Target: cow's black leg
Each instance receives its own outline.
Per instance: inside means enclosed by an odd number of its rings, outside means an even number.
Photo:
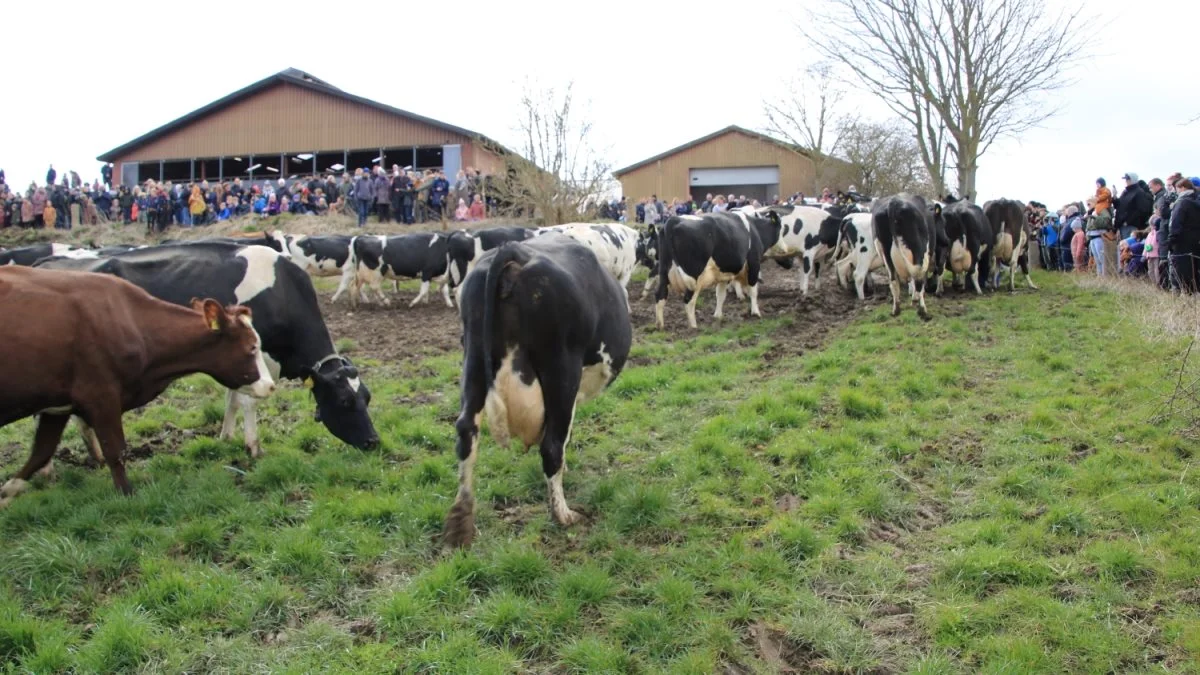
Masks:
[[[14,497],[28,489],[28,480],[35,473],[47,465],[58,445],[70,415],[59,415],[41,414],[38,419],[38,424],[30,457],[26,463],[15,475],[0,488],[0,508],[6,507]]]
[[[747,277],[746,275],[750,305],[750,312],[752,316],[761,317],[761,312],[759,307],[757,298],[758,294],[758,287],[761,276],[761,259],[757,256],[752,256],[747,265]]]
[[[665,327],[664,310],[668,295],[669,281],[669,265],[660,262],[658,265],[658,285],[655,292],[656,308],[655,306],[657,328],[662,331]]]
[[[547,358],[539,359],[536,368],[542,387],[545,410],[545,421],[543,438],[539,446],[548,487],[550,512],[555,521],[562,526],[569,526],[579,521],[581,517],[568,507],[562,488],[562,476],[566,469],[565,450],[569,442],[582,371],[582,355],[559,353]]]
[[[444,528],[444,544],[449,547],[466,547],[470,545],[475,533],[475,502],[473,492],[474,467],[477,457],[481,417],[487,394],[487,379],[483,371],[482,354],[467,354],[464,364],[462,384],[462,400],[460,414],[455,423],[456,435],[456,453],[459,463],[459,486],[455,501],[447,516]]]

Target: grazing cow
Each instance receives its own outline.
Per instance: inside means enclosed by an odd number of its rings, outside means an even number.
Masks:
[[[539,228],[534,231],[534,236],[541,236],[553,232],[561,233],[588,247],[596,256],[602,265],[625,290],[628,306],[628,293],[627,288],[637,263],[638,233],[631,228],[617,223],[603,224],[570,223],[562,225]]]
[[[993,239],[989,222],[982,209],[969,201],[952,201],[943,208],[941,216],[944,221],[944,232],[949,244],[944,261],[945,268],[953,274],[954,288],[965,289],[967,278],[972,283],[977,294],[982,294],[980,278],[987,282],[990,268],[990,251]],[[940,296],[943,289],[942,273],[939,266],[936,293]]]
[[[364,288],[372,288],[384,304],[390,304],[389,300],[382,292],[381,285],[384,278],[393,279],[419,278],[422,282],[419,294],[410,302],[410,307],[428,298],[431,281],[441,284],[444,301],[448,307],[452,307],[448,274],[449,235],[442,233],[419,233],[395,236],[358,236],[353,243],[353,255],[356,260],[356,267],[352,300]],[[363,299],[367,298],[366,293],[362,293]]]
[[[65,257],[74,259],[89,258],[97,258],[97,253],[88,249],[57,243],[46,243],[11,249],[0,254],[0,266],[31,266],[40,259],[51,257]]]
[[[353,243],[356,237],[343,235],[315,236],[286,234],[276,229],[271,235],[280,245],[281,251],[311,276],[316,277],[341,276],[341,281],[330,302],[335,302],[350,286],[353,280],[356,266],[353,250]],[[351,303],[355,304],[356,300],[352,290]]]
[[[533,230],[523,227],[496,227],[470,232],[462,229],[449,234],[449,280],[452,287],[458,286],[473,268],[482,254],[510,241],[521,241],[534,236]]]
[[[742,211],[708,213],[701,216],[673,216],[666,221],[659,238],[659,282],[656,294],[656,320],[660,331],[664,326],[664,309],[669,287],[683,293],[690,327],[696,328],[695,305],[699,294],[709,286],[716,285],[717,302],[714,317],[722,318],[727,286],[731,281],[748,287],[752,316],[761,316],[757,300],[759,276],[764,252],[776,244],[781,226],[777,215],[773,219]]]
[[[924,293],[929,271],[932,264],[934,237],[934,214],[940,212],[940,207],[930,210],[922,197],[904,193],[876,201],[872,214],[876,249],[888,270],[893,306],[892,316],[900,314],[900,283],[913,283],[914,300],[918,303],[918,314],[924,321],[931,318],[925,305]]]
[[[870,279],[870,272],[884,267],[884,263],[876,248],[872,215],[868,213],[852,213],[843,219],[835,254],[838,259],[835,265],[839,285],[845,287],[847,269],[853,269],[856,290],[859,301],[865,299],[864,287]]]
[[[307,274],[279,252],[265,247],[211,241],[147,248],[92,261],[48,260],[38,266],[79,269],[115,275],[138,285],[156,297],[177,304],[188,304],[190,297],[212,297],[228,304],[244,304],[252,310],[254,326],[260,335],[267,362],[276,378],[305,380],[311,388],[316,404],[316,417],[336,437],[350,445],[361,448],[373,447],[379,440],[368,413],[370,393],[350,360],[336,353],[321,314],[315,291]],[[239,406],[245,417],[245,442],[252,457],[260,454],[254,401],[232,391],[228,392],[221,438],[232,438]]]
[[[1024,205],[1019,201],[1001,198],[984,203],[983,210],[989,222],[993,238],[992,255],[995,264],[991,269],[994,276],[994,286],[998,291],[1000,282],[1000,264],[1008,265],[1010,273],[1010,292],[1015,292],[1015,274],[1017,266],[1021,267],[1029,287],[1036,290],[1036,286],[1032,281],[1029,271],[1027,253],[1028,237],[1024,226],[1025,222]]]
[[[0,314],[11,319],[0,325],[0,341],[14,358],[5,359],[6,385],[0,389],[0,427],[29,416],[39,416],[31,456],[24,466],[0,489],[0,508],[28,487],[30,477],[49,463],[72,414],[86,422],[90,437],[97,439],[117,489],[126,494],[132,493],[121,459],[126,447],[121,421],[122,412],[148,404],[175,380],[194,373],[205,373],[231,389],[245,387],[256,397],[266,396],[276,388],[260,350],[260,340],[251,323],[251,310],[238,306],[223,307],[216,299],[191,300],[189,309],[157,299],[139,287],[118,278],[82,272],[16,267],[0,270]]]
[[[547,236],[506,244],[482,256],[458,289],[459,310],[463,326],[464,357],[460,414],[456,421],[459,486],[456,500],[446,519],[445,542],[452,546],[469,545],[474,533],[473,471],[477,455],[481,416],[486,412],[491,436],[504,448],[514,435],[527,447],[539,445],[553,519],[566,527],[580,518],[567,506],[562,487],[565,448],[569,441],[576,405],[594,398],[615,379],[625,364],[633,340],[630,319],[620,287],[588,248],[564,236]]]
[[[764,256],[779,261],[801,257],[799,280],[802,295],[808,295],[809,275],[813,275],[815,288],[819,288],[821,264],[831,258],[836,247],[842,222],[849,209],[840,205],[828,205],[824,208],[789,205],[768,206],[758,211],[760,215],[770,217],[773,213],[780,221],[780,231],[776,243],[765,252]]]

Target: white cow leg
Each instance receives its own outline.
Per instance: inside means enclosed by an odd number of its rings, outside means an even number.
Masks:
[[[430,282],[426,281],[422,281],[420,289],[418,294],[410,304],[411,308],[427,297],[429,290]]]
[[[225,440],[233,440],[238,408],[237,393],[231,389],[226,391],[226,407],[221,430],[218,438]]]
[[[861,272],[859,267],[855,269],[854,277],[857,296],[860,301],[865,301],[865,283],[866,279],[869,274],[869,269],[865,266],[861,266]]]
[[[900,307],[901,287],[898,279],[893,278],[889,284],[893,301],[893,305],[892,316],[898,316],[900,313]]]
[[[441,285],[441,289],[442,293],[445,303],[448,308],[453,308],[454,306],[450,296],[450,285],[448,281],[444,281]]]
[[[697,289],[693,294],[691,299],[686,305],[686,311],[689,325],[693,330],[698,328],[696,317],[696,305],[702,289],[697,284]]]
[[[339,298],[350,286],[353,279],[353,274],[349,271],[343,273],[338,287],[331,299],[331,303],[336,303]],[[352,305],[356,303],[352,292],[351,299]]]
[[[750,299],[751,315],[757,317],[761,317],[761,314],[757,299],[758,293],[758,284],[750,285],[748,294]]]
[[[733,287],[736,299],[739,301],[743,300],[745,297],[743,287],[739,281],[733,281]]]
[[[657,301],[655,309],[657,326],[659,330],[663,330],[665,326],[664,319],[664,308],[666,301],[665,299]]]
[[[717,283],[715,288],[716,296],[716,307],[713,316],[717,319],[723,319],[723,306],[727,292],[727,284],[723,282],[721,283]]]
[[[982,291],[980,285],[980,276],[978,266],[973,274],[969,275],[973,284],[975,291],[978,295],[982,295]]]
[[[650,276],[647,280],[644,286],[641,298],[645,299],[654,285],[659,279],[655,276]]]
[[[801,269],[799,273],[799,284],[802,296],[808,296],[809,278],[809,274],[804,270],[805,266],[812,265],[807,257],[803,257],[801,260]]]
[[[236,394],[243,413],[245,444],[250,457],[257,459],[263,455],[259,444],[256,409],[257,401],[249,396]]]

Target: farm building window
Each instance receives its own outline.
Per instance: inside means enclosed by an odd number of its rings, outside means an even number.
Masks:
[[[280,155],[273,154],[269,155],[256,155],[252,157],[252,162],[251,166],[253,174],[255,180],[276,180],[280,175],[280,170],[281,160]]]
[[[205,181],[216,182],[219,175],[219,159],[196,159],[196,181]]]
[[[289,178],[312,175],[312,170],[314,153],[294,153],[286,155],[286,167],[280,170]]]
[[[138,164],[138,177],[137,181],[139,185],[143,185],[148,180],[158,181],[160,177],[160,162],[155,161],[149,162],[142,162]]]
[[[379,149],[373,150],[358,150],[350,152],[347,164],[348,170],[353,174],[355,169],[373,169],[379,163],[371,161],[379,157]]]
[[[188,183],[191,179],[191,160],[163,161],[163,181],[180,182]]]
[[[409,147],[398,148],[389,148],[385,150],[383,164],[386,171],[391,172],[393,165],[403,168],[414,164],[413,148]]]
[[[318,174],[332,173],[341,174],[345,169],[345,153],[341,151],[317,153],[316,157],[317,171]]]
[[[429,169],[441,169],[443,166],[443,150],[441,146],[429,148],[417,148],[417,161],[416,168],[420,170]]]
[[[249,178],[250,155],[245,156],[227,157],[223,158],[223,175],[225,180],[231,180],[234,178]]]

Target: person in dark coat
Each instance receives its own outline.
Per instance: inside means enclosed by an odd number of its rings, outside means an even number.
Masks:
[[[1120,233],[1121,240],[1128,239],[1135,230],[1144,230],[1152,214],[1154,199],[1144,181],[1140,181],[1137,174],[1131,172],[1122,176],[1126,182],[1126,187],[1116,202],[1116,225]]]
[[[355,201],[358,218],[358,226],[363,228],[366,224],[368,215],[375,198],[375,193],[374,188],[370,174],[361,169],[357,169],[354,183],[353,196]]]
[[[1191,295],[1196,293],[1199,273],[1197,258],[1200,254],[1200,196],[1197,195],[1194,182],[1187,178],[1182,178],[1174,184],[1178,195],[1171,216],[1168,243],[1172,265],[1179,282],[1180,288],[1185,294]]]
[[[57,173],[51,164],[48,171],[46,175],[46,184],[48,188],[53,186],[57,177]]]
[[[447,197],[450,189],[450,185],[443,172],[439,171],[433,181],[428,197],[430,207],[440,220],[445,218],[445,206]]]

